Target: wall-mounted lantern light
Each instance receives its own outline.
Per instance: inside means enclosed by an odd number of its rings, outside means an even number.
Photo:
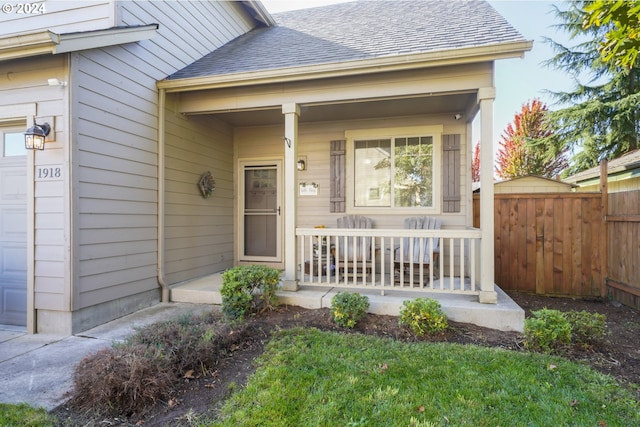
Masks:
[[[297,169],[298,171],[302,171],[306,170],[307,166],[306,158],[305,156],[301,156],[298,158],[297,165]]]
[[[25,133],[25,148],[34,150],[36,149],[40,150],[44,150],[44,146],[46,137],[49,133],[51,129],[50,125],[47,123],[40,125],[36,124],[34,119],[34,125],[28,129]]]

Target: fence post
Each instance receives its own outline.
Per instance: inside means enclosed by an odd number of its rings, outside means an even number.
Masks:
[[[601,297],[605,297],[607,292],[607,285],[606,285],[608,273],[608,226],[607,222],[608,208],[608,163],[606,159],[602,159],[600,166],[600,174],[601,210],[602,226],[601,249]]]

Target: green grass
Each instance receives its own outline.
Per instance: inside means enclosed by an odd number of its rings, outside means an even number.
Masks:
[[[359,335],[324,332],[313,329],[296,329],[278,332],[259,361],[259,367],[245,388],[233,395],[225,405],[218,426],[436,426],[445,425],[494,426],[539,426],[543,425],[584,426],[621,426],[640,425],[640,405],[631,392],[621,386],[612,378],[584,366],[553,356],[443,343],[409,344]]]
[[[3,427],[15,426],[28,427],[47,427],[56,425],[56,421],[55,418],[47,414],[46,410],[41,408],[37,409],[25,404],[6,404],[0,403],[0,426]]]

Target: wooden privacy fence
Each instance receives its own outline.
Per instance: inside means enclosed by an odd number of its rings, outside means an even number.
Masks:
[[[614,299],[630,306],[640,308],[640,190],[636,190],[618,193],[609,193],[608,198],[608,213],[606,217],[607,231],[609,240],[608,251],[608,263],[606,283]]]
[[[495,194],[494,204],[495,246],[495,281],[503,289],[550,295],[602,296],[606,262],[606,232],[603,221],[601,193],[532,193],[528,194]],[[474,227],[479,225],[479,197],[474,196]]]

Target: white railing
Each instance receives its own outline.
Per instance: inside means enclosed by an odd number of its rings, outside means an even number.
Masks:
[[[298,282],[303,285],[376,289],[381,290],[401,290],[477,294],[481,291],[478,276],[480,259],[479,252],[481,233],[478,228],[426,230],[388,229],[296,228],[299,267],[298,268]],[[415,246],[416,250],[406,250]]]

